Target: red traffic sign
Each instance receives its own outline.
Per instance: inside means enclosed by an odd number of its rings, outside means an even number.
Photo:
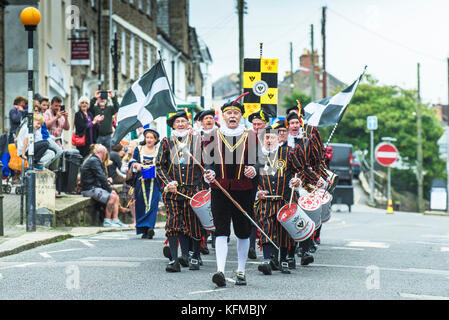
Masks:
[[[393,144],[389,143],[381,143],[376,147],[375,152],[375,156],[376,160],[380,165],[385,166],[390,166],[397,161],[398,157],[399,157],[399,153],[395,146]]]

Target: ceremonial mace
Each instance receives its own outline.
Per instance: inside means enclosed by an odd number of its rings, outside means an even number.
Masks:
[[[271,239],[257,224],[248,214],[239,204],[236,200],[234,200],[230,194],[227,191],[219,182],[215,180],[215,182],[214,182],[231,201],[250,221],[271,243],[278,251],[280,249],[279,248]],[[187,146],[184,144],[180,143],[179,145],[181,149],[187,153],[192,159],[203,171],[204,172],[206,172],[205,168],[201,165],[201,164],[190,152],[190,151],[185,148]]]

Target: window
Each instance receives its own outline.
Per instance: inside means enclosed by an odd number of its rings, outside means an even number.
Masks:
[[[152,51],[150,46],[148,46],[147,49],[147,70],[149,70],[152,66]]]
[[[139,39],[139,63],[138,61],[139,77],[140,77],[143,75],[144,71],[144,52],[143,43],[142,39]]]
[[[94,0],[89,1],[91,2],[91,7],[94,8],[95,8],[95,2],[97,1]]]
[[[147,3],[146,8],[146,13],[149,17],[151,14],[151,0],[147,0],[146,3]]]
[[[90,36],[90,61],[91,71],[95,71],[95,33],[92,33]]]
[[[139,10],[143,10],[143,5],[142,0],[138,0],[138,8]]]
[[[122,74],[126,76],[126,68],[127,64],[126,51],[126,34],[125,30],[122,30],[121,35],[121,70]]]
[[[130,37],[130,58],[129,56],[130,64],[130,70],[129,75],[130,79],[135,79],[135,36],[131,34]]]

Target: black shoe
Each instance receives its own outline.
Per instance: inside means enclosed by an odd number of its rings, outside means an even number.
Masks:
[[[225,287],[226,285],[226,280],[224,274],[222,272],[218,272],[214,274],[212,278],[212,282],[213,282],[219,287]]]
[[[289,274],[291,273],[289,269],[289,263],[286,261],[284,261],[280,263],[280,268],[278,269],[282,272],[281,273],[285,274]]]
[[[200,270],[200,267],[199,260],[194,258],[191,258],[189,262],[189,270]]]
[[[314,257],[310,254],[306,252],[304,253],[303,254],[301,258],[301,265],[307,265],[314,262]]]
[[[149,228],[146,233],[147,235],[147,239],[153,239],[153,237],[155,234],[154,230],[150,228]]]
[[[279,263],[274,256],[272,256],[269,263],[270,263],[271,268],[276,271],[281,269],[280,268]]]
[[[173,273],[177,272],[181,272],[181,270],[179,262],[171,261],[170,262],[166,268],[166,272]]]
[[[308,251],[311,253],[315,253],[317,249],[317,247],[313,244],[311,244]]]
[[[289,270],[290,269],[296,269],[296,261],[294,257],[292,258],[288,258],[287,260]]]
[[[272,269],[269,262],[264,261],[263,263],[259,264],[258,269],[261,272],[265,275],[271,275],[272,273]]]
[[[169,246],[164,246],[163,251],[163,253],[164,257],[169,258],[167,259],[172,260],[171,252]]]
[[[247,285],[245,274],[242,272],[237,272],[236,281],[235,285]]]
[[[314,242],[318,245],[322,244],[321,243],[320,238],[318,237],[314,239]]]
[[[257,255],[255,249],[250,247],[248,253],[248,257],[249,259],[253,259],[253,260],[257,259]]]
[[[199,265],[202,266],[203,266],[203,262],[201,256],[198,257]]]
[[[141,239],[148,239],[148,228],[145,228],[145,229],[142,235]]]
[[[179,262],[182,267],[189,267],[189,256],[184,256],[184,255],[178,258]]]

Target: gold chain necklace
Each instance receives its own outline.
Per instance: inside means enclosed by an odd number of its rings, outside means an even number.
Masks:
[[[245,141],[248,134],[249,133],[245,132],[236,144],[232,146],[229,143],[226,139],[224,135],[218,130],[219,135],[221,139],[229,151],[233,152],[241,145],[243,141]]]

